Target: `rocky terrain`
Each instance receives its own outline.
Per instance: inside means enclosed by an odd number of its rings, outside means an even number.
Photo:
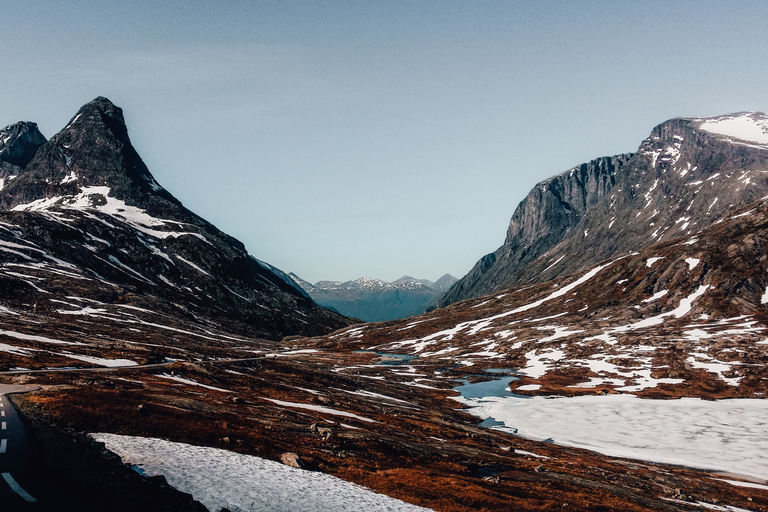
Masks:
[[[294,284],[248,254],[242,244],[183,207],[179,201],[157,183],[130,142],[121,110],[104,98],[98,98],[82,108],[67,126],[46,143],[32,123],[15,124],[0,132],[0,158],[6,163],[4,185],[0,192],[0,281],[0,300],[12,310],[58,314],[76,318],[99,307],[99,303],[120,304],[124,313],[140,316],[146,311],[194,321],[210,328],[224,327],[232,332],[273,339],[294,334],[318,334],[349,324],[344,317],[317,306]]]
[[[523,394],[567,394],[627,392],[646,397],[764,397],[768,390],[764,363],[768,357],[766,325],[768,321],[768,199],[729,213],[702,231],[656,244],[644,250],[605,260],[585,271],[564,278],[462,302],[406,321],[354,327],[318,341],[321,346],[352,346],[376,351],[410,354],[435,364],[461,364],[468,368],[519,367],[523,377],[511,387],[525,386]]]
[[[504,244],[496,251],[482,258],[469,273],[438,301],[441,306],[511,287],[543,282],[578,271],[609,257],[643,249],[657,242],[696,232],[718,220],[728,209],[748,204],[768,194],[768,115],[761,113],[740,113],[710,118],[678,118],[660,124],[640,146],[636,153],[602,158],[583,164],[538,184],[519,205],[512,216]]]
[[[320,281],[314,284],[303,280],[294,274],[290,274],[291,278],[319,305],[332,309],[348,317],[360,319],[367,322],[373,322],[400,319],[420,314],[435,306],[436,300],[458,280],[449,274],[443,276],[435,282],[405,276],[395,281],[391,282],[368,278],[361,278],[346,282],[330,281]]]
[[[12,177],[0,192],[0,311],[0,382],[39,385],[42,390],[14,397],[40,449],[34,462],[44,469],[32,492],[55,489],[40,495],[42,505],[56,511],[58,495],[74,500],[74,490],[98,485],[97,499],[79,508],[96,511],[112,489],[160,504],[200,510],[191,497],[174,495],[162,481],[144,488],[84,433],[109,433],[172,440],[257,456],[327,473],[418,505],[441,511],[518,510],[633,511],[768,510],[763,439],[747,446],[753,462],[725,471],[716,459],[699,466],[587,449],[543,436],[522,435],[487,412],[499,402],[461,395],[457,386],[499,382],[496,393],[533,403],[553,403],[561,397],[630,398],[648,404],[684,397],[718,407],[736,398],[762,405],[767,391],[768,201],[761,195],[741,208],[723,209],[709,222],[671,229],[641,248],[623,246],[607,257],[579,261],[589,244],[574,252],[577,269],[466,300],[404,320],[358,324],[317,306],[279,272],[247,255],[241,245],[186,210],[156,183],[130,147],[118,109],[102,98],[84,107],[65,130],[40,146],[24,166],[5,161]],[[561,222],[578,227],[620,186],[596,177],[603,172],[624,173],[636,156],[600,160],[583,170],[594,178],[591,203]],[[749,195],[759,170],[750,146],[731,144],[750,174],[742,179],[734,160],[723,159],[722,178]],[[652,183],[639,188],[649,208],[670,191]],[[718,425],[715,434],[736,447],[741,424]],[[659,170],[674,183],[688,163]],[[712,158],[721,158],[726,140],[712,138]],[[693,423],[694,437],[710,427]],[[700,122],[680,120],[680,127]]]

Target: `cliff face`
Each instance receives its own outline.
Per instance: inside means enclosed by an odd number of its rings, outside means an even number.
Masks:
[[[0,252],[0,302],[14,309],[56,312],[63,297],[78,297],[107,304],[118,302],[172,317],[190,319],[210,327],[225,327],[231,331],[272,340],[295,334],[316,335],[350,324],[347,319],[316,304],[278,270],[249,256],[243,244],[185,208],[172,194],[158,184],[131,143],[121,109],[105,98],[97,98],[83,107],[64,129],[47,141],[36,139],[29,123],[2,139],[0,152],[12,154],[0,193],[0,246],[13,249]],[[21,157],[30,154],[35,149],[33,158]]]
[[[694,233],[716,221],[730,208],[750,203],[768,194],[768,142],[763,142],[760,134],[763,126],[768,125],[768,117],[759,113],[747,113],[711,118],[683,118],[670,120],[656,127],[635,153],[597,159],[538,184],[520,204],[513,215],[504,244],[495,252],[482,258],[469,273],[441,298],[442,306],[465,299],[528,283],[541,282],[582,269],[614,255],[640,250],[650,244],[677,236]],[[741,127],[753,127],[753,132],[734,129]]]
[[[439,301],[442,306],[461,300],[490,293],[505,286],[509,276],[544,253],[563,239],[581,220],[588,210],[604,198],[615,186],[618,172],[620,176],[632,156],[625,154],[612,157],[598,158],[538,184],[519,205],[512,216],[504,245],[494,252],[483,257],[468,274],[452,287]]]

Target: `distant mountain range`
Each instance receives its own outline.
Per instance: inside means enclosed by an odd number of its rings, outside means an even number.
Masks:
[[[581,270],[612,256],[640,250],[662,241],[697,232],[720,219],[727,210],[747,204],[768,195],[768,115],[758,112],[743,112],[707,118],[676,118],[657,125],[635,153],[604,157],[580,165],[536,185],[519,205],[512,216],[504,244],[496,251],[485,256],[438,301],[440,306],[510,288],[543,282]]]
[[[436,300],[458,280],[449,274],[443,276],[435,282],[406,276],[392,282],[369,278],[361,278],[346,282],[332,281],[322,281],[312,284],[291,273],[290,277],[318,304],[332,309],[346,316],[370,322],[384,321],[404,318],[420,314],[435,306]]]

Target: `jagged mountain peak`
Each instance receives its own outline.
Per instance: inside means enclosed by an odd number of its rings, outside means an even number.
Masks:
[[[12,124],[0,131],[0,162],[6,162],[14,166],[21,168],[25,167],[34,156],[38,149],[47,141],[39,130],[36,123],[23,121]]]
[[[0,208],[26,211],[33,210],[71,209],[125,210],[124,205],[148,211],[150,215],[174,221],[188,222],[195,217],[181,207],[181,203],[158,184],[130,142],[122,110],[106,98],[98,97],[81,108],[64,129],[43,144],[16,179],[0,193]]]
[[[121,109],[102,96],[82,107],[65,128],[40,147],[31,161],[12,178],[0,182],[0,213],[5,231],[0,230],[0,242],[11,242],[18,250],[3,257],[18,260],[10,263],[35,272],[39,265],[55,267],[50,274],[60,276],[63,268],[72,283],[51,285],[38,281],[21,304],[48,304],[47,294],[63,294],[91,298],[96,294],[107,304],[114,300],[115,289],[118,297],[131,296],[146,309],[163,310],[172,316],[190,315],[211,326],[229,324],[237,331],[274,339],[293,334],[314,334],[347,324],[348,320],[320,308],[281,271],[248,255],[243,244],[185,208],[171,194],[157,184],[130,141]],[[0,256],[0,275],[4,263]],[[15,286],[21,291],[25,284]]]
[[[63,131],[63,133],[73,129],[83,129],[83,127],[96,128],[100,130],[106,129],[112,133],[117,139],[126,144],[130,144],[126,125],[122,109],[118,107],[107,98],[100,96],[81,107],[77,113],[68,124]]]

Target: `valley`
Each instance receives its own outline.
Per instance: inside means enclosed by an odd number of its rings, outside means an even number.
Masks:
[[[669,121],[657,127],[636,154],[597,160],[553,178],[531,193],[514,214],[505,245],[447,291],[441,308],[400,319],[363,323],[317,305],[308,286],[249,254],[241,243],[188,210],[156,182],[131,145],[120,109],[102,97],[84,106],[63,130],[46,142],[35,134],[31,123],[2,132],[0,154],[23,155],[4,160],[0,220],[0,382],[40,389],[9,396],[23,416],[40,481],[19,470],[19,480],[41,510],[132,510],[135,502],[109,503],[111,491],[148,500],[145,510],[290,510],[303,474],[331,476],[369,488],[384,497],[326,482],[342,495],[402,510],[540,510],[612,511],[768,510],[768,462],[764,455],[768,304],[768,141],[740,139],[732,132],[745,126],[768,132],[764,113]],[[190,473],[181,454],[197,449],[218,464],[263,467],[261,459],[299,468],[291,476],[263,483],[271,492],[251,495],[229,477],[208,486]]]

